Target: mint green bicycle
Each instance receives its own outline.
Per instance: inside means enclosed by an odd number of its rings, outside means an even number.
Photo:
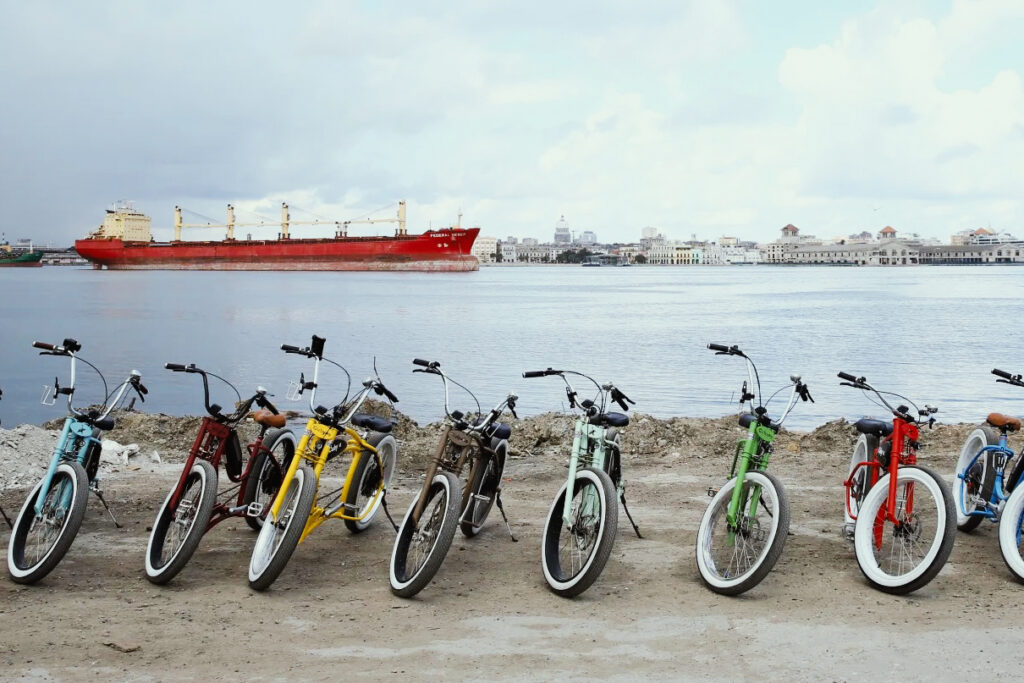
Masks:
[[[759,584],[773,567],[781,555],[789,529],[790,515],[789,499],[780,482],[766,471],[774,440],[798,399],[814,402],[808,388],[796,374],[790,377],[791,383],[778,390],[765,402],[761,402],[759,377],[755,364],[736,346],[709,344],[708,348],[719,354],[743,357],[747,363],[748,381],[742,385],[740,404],[748,404],[749,412],[740,415],[739,425],[748,429],[748,437],[738,443],[729,479],[720,489],[709,488],[708,494],[713,497],[700,523],[696,547],[697,564],[702,580],[712,591],[727,595],[741,594]],[[766,406],[773,397],[787,387],[792,388],[787,406],[777,422],[770,420]]]
[[[637,536],[642,537],[626,506],[619,439],[619,429],[628,425],[630,419],[623,413],[605,411],[613,401],[625,411],[633,401],[612,384],[600,385],[590,377],[578,372],[549,369],[522,373],[525,378],[557,375],[565,382],[570,408],[580,410],[582,414],[576,420],[567,481],[556,496],[550,510],[543,534],[542,547],[542,567],[546,581],[553,592],[566,598],[579,595],[592,585],[604,568],[612,550],[618,523],[618,502],[621,502]],[[566,375],[574,375],[592,382],[597,390],[594,399],[579,400]]]

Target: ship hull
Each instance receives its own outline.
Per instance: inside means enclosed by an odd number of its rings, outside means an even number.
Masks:
[[[43,265],[41,260],[43,256],[43,252],[29,252],[15,256],[5,256],[0,257],[0,267],[40,267]]]
[[[228,240],[221,242],[126,242],[119,239],[96,238],[75,241],[76,251],[96,267],[117,270],[232,270],[265,271],[404,271],[460,272],[478,270],[479,264],[471,249],[479,228],[431,231],[413,236],[248,241]]]

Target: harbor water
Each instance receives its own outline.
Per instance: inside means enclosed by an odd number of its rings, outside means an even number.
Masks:
[[[81,356],[102,368],[111,386],[130,369],[138,369],[150,391],[144,410],[178,414],[202,413],[200,378],[163,370],[165,362],[192,363],[230,379],[245,396],[259,384],[270,390],[281,409],[308,410],[308,404],[285,401],[288,383],[313,370],[308,360],[279,351],[282,343],[307,346],[313,333],[327,338],[326,355],[346,367],[358,383],[372,372],[374,358],[384,382],[401,398],[398,408],[422,423],[443,415],[443,392],[438,378],[411,373],[414,356],[440,361],[451,376],[473,389],[486,409],[514,390],[524,414],[565,409],[565,392],[557,378],[522,379],[522,371],[551,367],[577,370],[615,384],[636,401],[635,411],[661,416],[718,416],[734,412],[745,373],[742,359],[712,355],[705,347],[710,342],[737,344],[757,362],[765,397],[800,373],[817,402],[798,405],[786,425],[806,429],[839,417],[887,416],[860,392],[838,385],[837,370],[864,376],[873,384],[940,407],[940,421],[979,421],[990,411],[1024,413],[1024,390],[995,383],[992,368],[1024,372],[1023,324],[1024,270],[1013,266],[874,268],[734,266],[736,267],[486,267],[475,273],[124,272],[71,268],[1,270],[0,417],[5,427],[63,416],[62,405],[41,406],[42,385],[68,379],[68,360],[37,355],[30,342],[76,338],[83,346]],[[329,366],[322,371],[317,402],[329,406],[344,394],[345,376]],[[102,386],[88,368],[81,365],[76,403],[96,402],[103,396]],[[228,407],[235,395],[223,386],[214,388],[213,400]],[[471,400],[453,393],[453,408],[473,409]],[[782,407],[786,391],[772,405]]]

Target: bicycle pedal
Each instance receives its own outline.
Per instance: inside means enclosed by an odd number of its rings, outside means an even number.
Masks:
[[[480,494],[471,494],[471,498],[472,498],[478,501],[486,503],[490,500],[487,496],[484,496]]]
[[[841,530],[841,534],[844,539],[848,541],[853,541],[855,537],[855,524],[844,524]]]
[[[720,488],[712,487],[708,487],[707,491],[707,495],[710,497],[714,497],[719,492]]]
[[[250,517],[259,517],[263,515],[264,506],[261,502],[253,501],[246,507],[245,512],[245,516]]]

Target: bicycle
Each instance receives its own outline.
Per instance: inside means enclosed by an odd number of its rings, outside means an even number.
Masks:
[[[587,375],[574,371],[550,369],[524,372],[522,377],[529,378],[558,375],[565,384],[570,409],[582,411],[575,421],[568,476],[552,503],[542,536],[542,569],[549,588],[561,597],[574,597],[589,588],[604,569],[613,547],[618,521],[618,498],[638,538],[643,538],[626,505],[622,469],[619,430],[630,423],[625,413],[605,412],[609,402],[614,400],[625,412],[633,401],[611,383],[601,385]],[[594,398],[578,401],[578,395],[566,375],[579,376],[594,384],[597,390]]]
[[[998,413],[990,413],[986,420],[969,434],[962,448],[955,470],[952,490],[957,519],[957,527],[962,531],[971,531],[986,519],[998,524],[1000,548],[1005,562],[1018,580],[1024,581],[1024,546],[1022,542],[1022,526],[1024,522],[1024,493],[1016,493],[1024,490],[1020,485],[1024,478],[1024,457],[1020,457],[1008,444],[1008,434],[1021,430],[1021,419]],[[995,369],[991,372],[998,377],[997,382],[1024,387],[1022,376]]]
[[[435,454],[427,468],[422,489],[410,506],[398,530],[390,561],[390,587],[394,595],[411,598],[428,585],[444,561],[458,526],[466,537],[474,537],[479,533],[492,507],[497,504],[513,542],[517,541],[510,528],[501,499],[501,482],[506,462],[511,426],[497,421],[506,408],[515,416],[516,394],[510,394],[484,416],[479,402],[469,389],[448,377],[438,362],[413,359],[413,363],[421,368],[413,371],[437,375],[443,382],[445,419]],[[465,390],[476,404],[476,413],[467,414],[449,409],[449,382]],[[467,463],[469,468],[464,488],[459,480]]]
[[[342,519],[351,533],[360,533],[369,527],[381,506],[390,520],[386,499],[386,491],[394,472],[399,447],[391,433],[393,425],[389,419],[358,412],[371,391],[388,399],[393,406],[399,399],[385,387],[378,374],[364,381],[361,389],[350,399],[351,377],[345,368],[322,355],[326,339],[313,335],[311,346],[303,348],[287,345],[281,347],[286,353],[301,355],[314,361],[313,379],[307,382],[303,373],[288,394],[295,401],[306,391],[310,391],[309,403],[312,414],[258,536],[251,557],[248,574],[250,588],[261,591],[267,589],[281,574],[298,544],[328,519]],[[331,409],[317,404],[315,399],[321,362],[326,362],[342,370],[348,379],[345,397]],[[352,457],[341,488],[322,495],[319,491],[321,473],[328,461],[346,455]]]
[[[121,528],[103,495],[98,474],[101,450],[100,433],[115,428],[115,420],[108,414],[121,403],[130,388],[144,401],[148,391],[141,381],[141,375],[134,370],[113,391],[109,391],[105,378],[96,366],[77,355],[83,346],[69,337],[60,346],[35,341],[32,346],[42,350],[39,354],[70,357],[71,375],[69,387],[60,387],[56,377],[53,386],[44,388],[43,405],[54,405],[58,396],[67,396],[67,417],[45,474],[26,499],[14,523],[8,549],[8,573],[15,583],[29,584],[39,581],[56,567],[72,545],[84,518],[89,490],[96,495],[117,527]],[[76,363],[79,359],[98,374],[103,385],[104,401],[100,407],[78,409],[73,406],[76,380]]]
[[[712,591],[726,595],[739,595],[758,585],[773,568],[783,551],[790,525],[790,502],[784,487],[767,469],[774,442],[784,422],[799,400],[814,402],[808,388],[799,375],[792,375],[789,382],[762,403],[759,376],[754,362],[735,345],[708,344],[717,355],[739,356],[746,361],[748,379],[742,385],[739,403],[748,405],[749,411],[739,415],[739,426],[748,429],[748,437],[738,442],[727,482],[719,488],[708,488],[708,495],[712,498],[701,520],[696,540],[696,561],[702,581]],[[787,387],[791,388],[788,402],[778,421],[772,421],[766,410],[772,399]]]
[[[892,413],[892,423],[868,418],[859,419],[854,426],[861,435],[855,446],[845,486],[845,516],[844,535],[853,540],[858,564],[865,577],[872,586],[884,592],[901,595],[916,591],[931,581],[946,563],[953,547],[956,516],[949,488],[932,469],[916,464],[921,425],[933,426],[938,409],[928,405],[921,409],[909,399],[893,392],[882,392],[870,386],[864,378],[840,371],[841,385],[873,392],[882,403],[873,402]],[[885,399],[886,394],[904,400],[918,412],[917,418],[911,415],[909,406],[901,404],[895,408]]]
[[[266,390],[259,386],[251,397],[243,400],[237,389],[224,378],[190,364],[166,363],[165,368],[172,371],[201,375],[206,412],[177,482],[167,496],[157,513],[148,542],[145,558],[145,574],[150,583],[166,584],[183,569],[197,549],[204,535],[225,519],[242,516],[253,530],[259,530],[268,507],[295,452],[295,436],[285,428],[286,420],[269,399]],[[214,377],[232,389],[238,399],[235,410],[227,415],[220,405],[210,403],[209,377]],[[246,446],[248,457],[244,457],[237,430],[240,423],[249,415],[260,428],[257,438]],[[233,485],[218,495],[218,482],[222,459],[227,477]],[[251,412],[254,403],[260,410]],[[233,506],[231,496],[237,491]]]

